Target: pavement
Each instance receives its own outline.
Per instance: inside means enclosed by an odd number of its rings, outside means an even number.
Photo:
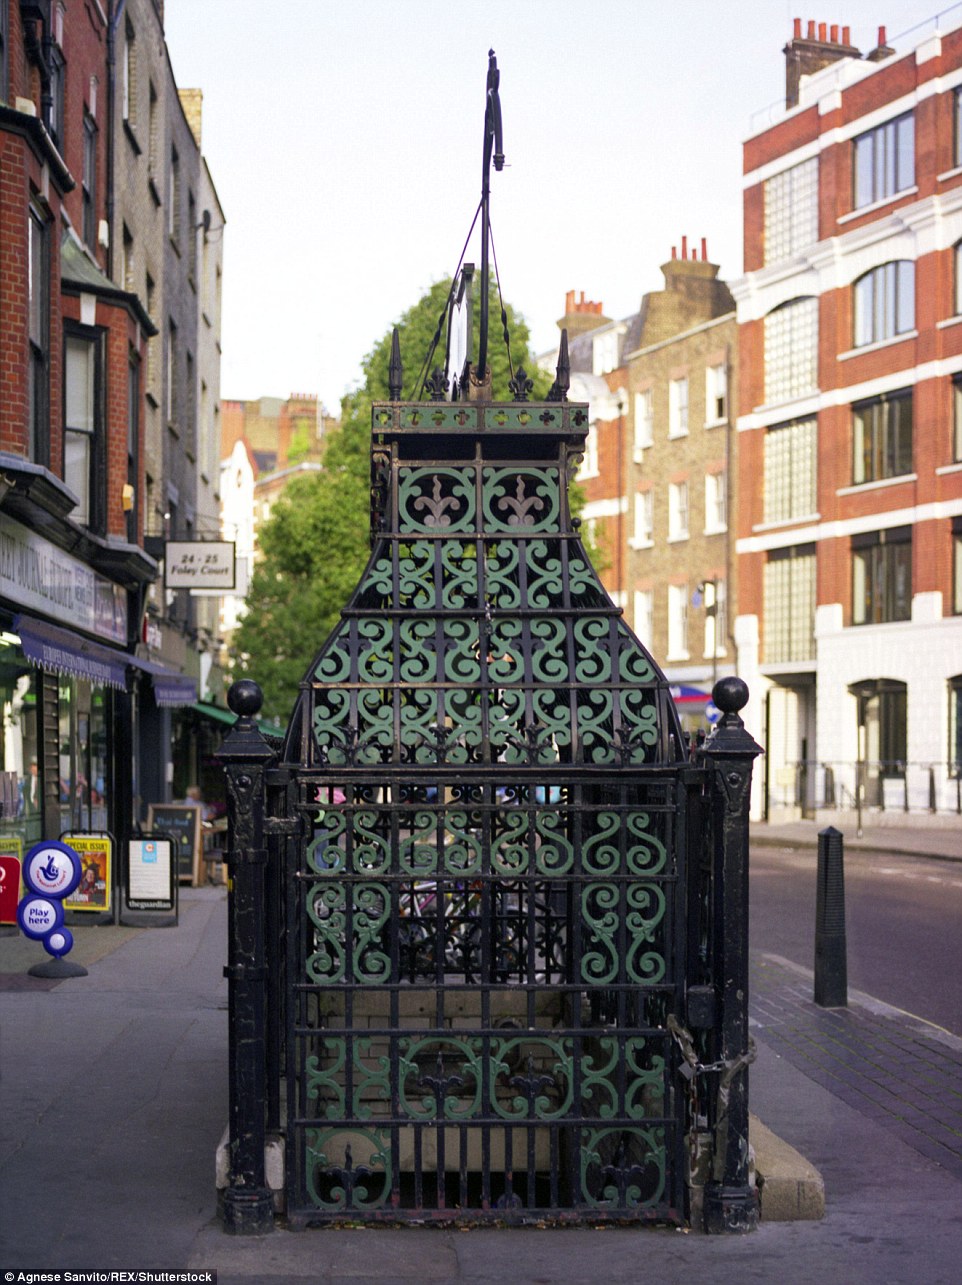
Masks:
[[[287,1282],[566,1282],[576,1280],[688,1282],[694,1273],[716,1279],[819,1285],[836,1279],[850,1285],[957,1285],[962,1248],[962,1039],[851,990],[847,1009],[825,1010],[813,1005],[811,973],[773,955],[752,954],[751,1027],[759,1052],[750,1072],[761,1174],[765,1152],[794,1179],[814,1174],[824,1185],[824,1216],[784,1222],[767,1216],[764,1184],[761,1226],[750,1236],[712,1237],[670,1229],[389,1229],[285,1231],[252,1238],[225,1236],[217,1219],[213,1157],[228,1117],[227,1076],[226,892],[222,887],[183,889],[177,926],[157,929],[80,926],[71,958],[87,966],[88,976],[60,981],[29,977],[26,969],[45,958],[41,947],[0,928],[0,1274],[98,1271],[215,1272],[221,1285],[283,1285]],[[812,825],[803,834],[753,828],[752,844],[797,846],[818,835]],[[923,853],[909,828],[886,851],[957,858],[960,847]]]

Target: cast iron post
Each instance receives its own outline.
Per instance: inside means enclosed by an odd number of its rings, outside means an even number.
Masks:
[[[710,803],[714,844],[713,865],[713,974],[720,1010],[717,1024],[719,1073],[712,1176],[705,1186],[704,1207],[705,1231],[712,1233],[749,1232],[758,1225],[757,1193],[749,1183],[748,1116],[748,1064],[751,1059],[748,1030],[748,903],[749,807],[753,759],[763,751],[747,731],[738,712],[748,703],[748,686],[740,679],[728,676],[715,684],[711,698],[724,715],[700,752],[710,772]]]
[[[844,837],[835,827],[827,827],[818,834],[818,854],[814,976],[814,1002],[821,1007],[847,1007],[847,952],[844,887]]]
[[[228,843],[228,962],[227,966],[229,1013],[229,1173],[223,1208],[224,1231],[244,1235],[263,1234],[273,1228],[273,1200],[265,1178],[265,1007],[266,985],[265,946],[265,768],[274,755],[253,719],[262,706],[262,690],[250,679],[234,682],[228,694],[228,705],[238,718],[216,755],[224,766],[227,787]]]

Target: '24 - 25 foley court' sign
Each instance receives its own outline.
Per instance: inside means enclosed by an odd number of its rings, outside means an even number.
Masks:
[[[229,590],[235,588],[235,546],[233,542],[208,541],[167,541],[165,548],[165,585],[167,589],[210,590]]]

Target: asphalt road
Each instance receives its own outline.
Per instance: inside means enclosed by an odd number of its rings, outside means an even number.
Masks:
[[[849,849],[844,856],[848,986],[962,1036],[962,863]],[[750,941],[752,950],[778,955],[809,969],[814,969],[817,850],[764,848],[753,844],[750,863]]]

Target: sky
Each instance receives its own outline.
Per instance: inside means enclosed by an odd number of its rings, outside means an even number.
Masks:
[[[526,318],[535,353],[555,346],[567,290],[600,302],[611,319],[632,315],[645,292],[662,287],[660,267],[685,235],[691,247],[706,238],[709,258],[730,281],[742,272],[741,163],[743,141],[776,119],[784,100],[784,48],[795,18],[850,26],[852,42],[865,53],[875,46],[880,24],[899,52],[933,30],[940,11],[956,26],[962,5],[936,0],[831,0],[837,11],[805,9],[792,0],[440,0],[165,0],[166,38],[177,85],[203,90],[203,151],[225,214],[221,397],[246,400],[316,392],[334,415],[344,393],[361,381],[361,359],[432,283],[455,272],[480,200],[488,49],[496,50],[506,167],[491,177],[491,224],[503,296]],[[480,236],[476,227],[465,258],[480,263]],[[405,357],[409,371],[421,364],[419,354]]]

